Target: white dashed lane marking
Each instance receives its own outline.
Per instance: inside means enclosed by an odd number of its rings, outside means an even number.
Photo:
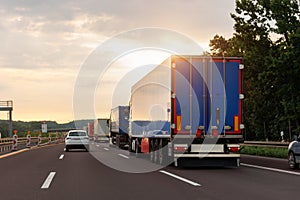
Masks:
[[[56,173],[57,172],[50,172],[48,176],[41,187],[41,189],[48,189],[49,188],[52,181]]]
[[[255,165],[248,164],[244,163],[239,164],[242,166],[254,168],[265,170],[273,171],[283,173],[289,174],[296,175],[300,176],[300,173],[298,172],[291,171],[278,169],[274,168],[266,167]]]
[[[158,172],[165,174],[181,181],[185,182],[189,184],[197,187],[201,186],[200,184],[187,179],[171,173],[163,170],[161,170]]]
[[[64,154],[61,154],[59,158],[59,160],[62,160],[64,158]]]
[[[117,154],[120,156],[124,158],[129,159],[129,157],[125,155],[121,154]]]

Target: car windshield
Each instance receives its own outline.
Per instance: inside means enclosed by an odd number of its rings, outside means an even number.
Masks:
[[[84,132],[71,132],[70,131],[69,136],[86,136],[86,133]]]

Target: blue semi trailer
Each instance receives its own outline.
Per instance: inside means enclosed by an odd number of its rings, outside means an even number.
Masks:
[[[152,162],[163,164],[167,164],[174,162],[175,166],[239,166],[240,157],[239,150],[240,148],[239,143],[243,142],[242,130],[244,126],[242,123],[242,103],[244,96],[242,92],[242,80],[243,60],[240,58],[220,58],[200,56],[171,56],[140,80],[132,87],[129,111],[128,143],[130,152],[135,152],[137,156],[143,154],[147,154]]]
[[[121,148],[126,147],[128,144],[128,128],[129,122],[128,124],[129,114],[129,106],[119,106],[112,109],[111,110],[109,124],[109,134],[110,144],[116,145],[117,146]]]

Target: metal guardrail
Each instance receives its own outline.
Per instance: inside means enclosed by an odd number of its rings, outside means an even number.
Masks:
[[[0,152],[1,154],[10,152],[11,151],[12,151],[13,142],[13,138],[2,138],[4,139],[0,139]],[[28,137],[22,137],[18,138],[18,150],[26,148],[27,138]],[[48,142],[48,137],[42,137],[41,144],[41,146],[49,144],[52,144],[56,142],[56,140],[52,138],[55,138],[53,137],[52,136],[51,143]],[[38,137],[31,137],[30,144],[31,144],[30,147],[38,146]],[[59,138],[58,141],[59,143],[65,140],[63,138]]]
[[[264,147],[283,148],[287,148],[289,144],[289,142],[273,142],[253,141],[243,141],[245,142],[239,145],[244,146],[249,146]],[[2,138],[4,139],[0,139],[0,153],[7,152],[12,150],[13,140],[13,138]],[[27,137],[22,137],[18,138],[18,145],[20,145],[23,147],[21,148],[26,148]],[[38,137],[31,137],[31,142],[32,146],[37,146],[38,141]],[[48,141],[48,137],[42,137],[42,141],[41,145],[45,145],[49,144]],[[63,142],[64,140],[64,138],[58,138],[59,142]],[[51,141],[51,143],[55,143],[55,140],[52,140],[55,137],[52,137]]]
[[[243,146],[252,146],[267,147],[282,148],[287,148],[289,144],[289,142],[271,142],[255,141],[244,141],[244,143],[240,145]]]

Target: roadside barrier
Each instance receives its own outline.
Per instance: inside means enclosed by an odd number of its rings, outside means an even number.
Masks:
[[[255,146],[266,147],[283,148],[287,148],[289,144],[289,142],[277,142],[269,141],[271,142],[257,141],[243,141],[245,142],[240,145],[243,146]]]
[[[58,140],[58,132],[56,132],[55,144],[56,143],[57,145],[59,141]]]
[[[16,133],[13,135],[13,139],[12,150],[15,151],[17,150],[18,141],[18,137]]]
[[[40,146],[42,142],[42,138],[41,133],[39,133],[38,138],[38,146]]]
[[[52,143],[51,142],[51,137],[49,133],[48,140],[48,144]]]
[[[31,138],[30,131],[28,131],[27,136],[26,147],[29,148],[30,148]]]
[[[15,151],[30,147],[38,147],[47,145],[52,144],[55,142],[55,139],[51,139],[51,137],[42,137],[41,133],[40,135],[39,133],[38,137],[31,137],[30,135],[30,144],[28,140],[29,139],[27,134],[27,137],[18,137],[17,134],[14,134],[12,138],[1,138],[0,141],[0,154],[3,154],[8,153],[12,151]],[[60,140],[60,137],[58,137],[57,144],[65,142],[63,141],[65,140]]]

